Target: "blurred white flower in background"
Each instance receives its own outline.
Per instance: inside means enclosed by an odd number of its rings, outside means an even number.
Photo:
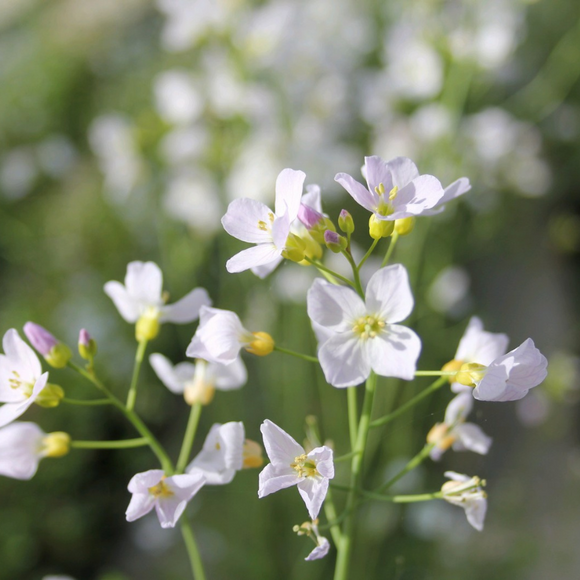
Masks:
[[[471,282],[469,274],[465,269],[458,266],[448,266],[439,272],[429,289],[427,295],[427,300],[429,304],[435,311],[448,314],[459,317],[467,310],[471,301],[469,295],[469,291]]]
[[[204,99],[193,77],[187,70],[166,70],[155,77],[153,87],[156,109],[162,119],[171,124],[181,125],[193,122],[202,114],[204,106]]]

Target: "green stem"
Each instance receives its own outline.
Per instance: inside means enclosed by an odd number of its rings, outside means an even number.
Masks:
[[[101,399],[85,400],[71,399],[66,397],[62,399],[61,398],[61,402],[69,404],[77,405],[82,406],[89,406],[108,405],[112,402],[108,399]]]
[[[357,267],[357,269],[359,272],[363,265],[373,252],[381,238],[376,238],[373,242],[369,249],[363,257]]]
[[[185,514],[183,514],[180,519],[180,525],[183,538],[187,550],[194,579],[197,580],[206,580],[206,578],[201,558],[190,523],[187,519]]]
[[[360,495],[366,498],[381,501],[385,501],[395,503],[408,503],[432,500],[433,499],[442,499],[443,496],[442,492],[436,492],[423,494],[407,495],[385,495],[380,493],[363,490],[359,490]],[[331,484],[333,489],[349,492],[353,490],[350,487]]]
[[[71,448],[84,449],[125,449],[145,446],[149,445],[149,441],[144,437],[139,438],[111,441],[83,441],[73,440],[70,444]]]
[[[337,547],[342,539],[342,535],[340,529],[339,523],[337,523],[337,514],[333,499],[332,493],[329,488],[324,504],[325,514],[328,521],[331,534],[334,542]]]
[[[358,423],[357,400],[357,387],[347,387],[348,407],[348,415],[351,449],[353,453],[357,453],[354,451],[356,444]]]
[[[423,399],[440,388],[448,382],[447,377],[441,377],[427,388],[394,411],[382,417],[371,422],[370,427],[375,428],[388,423],[398,417],[418,403]]]
[[[354,288],[355,286],[353,282],[347,278],[341,275],[322,265],[320,262],[313,260],[307,256],[305,256],[305,260],[315,266],[320,270],[327,273],[337,279],[341,281]]]
[[[386,266],[388,263],[394,250],[396,244],[399,238],[399,235],[396,230],[392,233],[391,237],[391,241],[390,243],[387,251],[381,265],[381,268]]]
[[[351,452],[334,458],[334,463],[337,463],[351,459],[358,453],[357,451],[353,451]]]
[[[136,352],[135,361],[131,383],[127,398],[126,406],[127,410],[132,411],[135,405],[137,390],[139,373],[146,349],[148,341],[145,339],[139,341],[137,350]]]
[[[190,456],[202,409],[202,405],[198,403],[193,405],[191,409],[179,456],[176,467],[176,473],[183,473],[187,465]]]
[[[435,444],[426,444],[420,452],[408,462],[406,466],[399,472],[388,481],[379,487],[374,493],[378,493],[385,490],[389,488],[393,485],[405,475],[410,471],[414,469],[426,459],[429,455]]]
[[[337,546],[338,554],[334,576],[334,580],[347,580],[351,556],[354,531],[355,516],[354,511],[361,482],[364,456],[370,424],[371,415],[377,380],[376,374],[372,371],[365,384],[365,396],[359,424],[355,449],[356,453],[353,458],[351,469],[351,490],[348,495],[345,510],[348,514],[345,519],[341,541]]]
[[[342,253],[348,260],[353,272],[354,282],[354,286],[358,294],[364,299],[364,293],[361,282],[360,277],[359,270],[351,254],[347,251],[343,249]]]
[[[449,377],[457,374],[459,372],[457,371],[416,371],[414,376],[420,377],[425,376],[429,377],[434,376]]]
[[[318,363],[319,362],[318,358],[300,353],[275,345],[274,350],[279,352],[299,358],[307,361],[312,362]]]

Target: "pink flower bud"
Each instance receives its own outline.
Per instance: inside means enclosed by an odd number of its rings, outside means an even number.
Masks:
[[[320,213],[311,207],[301,203],[299,207],[298,214],[298,218],[308,229],[312,229],[322,221],[324,220],[324,216]]]
[[[23,328],[25,334],[32,345],[42,356],[46,357],[59,342],[51,333],[41,326],[32,322],[27,322]]]
[[[90,345],[91,337],[87,330],[83,328],[83,329],[80,330],[78,344],[87,347]]]

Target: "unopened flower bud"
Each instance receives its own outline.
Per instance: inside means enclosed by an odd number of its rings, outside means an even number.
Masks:
[[[42,455],[45,457],[61,457],[65,455],[69,452],[71,439],[69,434],[62,432],[54,432],[45,436],[42,441]]]
[[[96,342],[90,335],[86,329],[81,329],[79,334],[78,347],[79,353],[82,358],[86,360],[92,360],[97,352],[97,346]]]
[[[298,214],[298,218],[309,230],[324,222],[324,216],[319,212],[313,208],[305,204],[301,203],[299,207]]]
[[[273,339],[268,333],[264,332],[254,332],[252,334],[255,339],[245,347],[246,351],[259,356],[265,356],[270,354],[274,349],[275,344]]]
[[[196,362],[193,380],[185,385],[184,392],[184,398],[187,403],[192,406],[196,404],[207,405],[212,401],[215,393],[215,386],[213,381],[208,380],[207,365],[208,364],[205,360],[198,359]]]
[[[376,240],[379,239],[389,237],[393,233],[394,229],[394,221],[381,220],[377,218],[375,214],[372,214],[369,220],[369,231],[370,237]]]
[[[348,247],[348,242],[346,238],[333,231],[327,230],[324,235],[324,240],[326,245],[328,249],[337,254]]]
[[[300,237],[305,245],[305,250],[304,252],[305,258],[309,258],[311,260],[316,260],[322,258],[323,252],[322,248],[318,242],[314,240],[310,234],[306,233]],[[301,265],[308,266],[313,265],[307,260],[305,259],[297,263]]]
[[[31,322],[27,322],[23,328],[25,334],[33,346],[45,359],[49,364],[55,368],[62,368],[66,366],[72,356],[72,354],[68,346],[56,339],[51,333],[41,326]]]
[[[59,385],[48,383],[40,392],[36,398],[35,403],[42,407],[47,408],[52,408],[58,406],[60,402],[63,398],[65,394],[63,389]]]
[[[410,217],[395,220],[395,224],[394,229],[400,236],[408,235],[414,228],[416,219],[412,216]]]
[[[487,367],[484,365],[476,363],[466,363],[461,366],[460,370],[455,377],[455,381],[466,386],[475,387],[477,383],[481,381],[485,374]]]
[[[450,361],[443,366],[441,370],[444,372],[453,372],[457,373],[460,369],[463,364],[463,361],[455,360],[455,359]],[[456,375],[449,375],[448,379],[450,383],[456,382]]]
[[[285,248],[282,253],[282,256],[287,259],[296,262],[303,261],[306,253],[306,245],[304,241],[298,236],[294,234],[290,234],[287,238]]]
[[[158,335],[160,327],[159,318],[159,311],[155,308],[148,308],[140,317],[137,321],[136,326],[136,338],[138,342],[146,340],[147,341],[153,340]]]
[[[243,446],[243,463],[242,468],[245,469],[254,468],[258,468],[262,466],[264,461],[262,454],[262,447],[256,442],[252,440],[246,439]]]
[[[348,234],[352,234],[355,229],[354,221],[350,213],[346,210],[342,209],[339,215],[338,222],[339,227],[344,233]]]

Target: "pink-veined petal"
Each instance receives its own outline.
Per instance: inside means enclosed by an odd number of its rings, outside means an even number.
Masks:
[[[421,350],[421,341],[417,334],[409,328],[398,325],[388,325],[386,331],[365,342],[368,350],[368,355],[372,368],[378,375],[399,378],[406,380],[413,380],[416,369],[416,363]]]
[[[318,357],[327,382],[332,385],[339,388],[358,385],[365,381],[370,374],[371,366],[366,350],[363,346],[363,341],[352,332],[343,332],[330,337],[319,349]]]
[[[262,203],[253,199],[243,198],[232,201],[229,205],[226,214],[222,217],[221,222],[224,228],[229,234],[238,239],[245,242],[258,244],[271,242],[271,237],[270,228],[275,216],[271,209]],[[259,227],[264,223],[266,227]]]
[[[302,195],[304,181],[306,176],[303,171],[286,168],[280,172],[277,178],[275,189],[276,193],[275,200],[275,210],[276,216],[280,216],[287,212],[289,215],[290,222],[296,219]]]
[[[443,195],[443,189],[438,179],[429,175],[421,175],[398,191],[392,202],[394,209],[394,213],[389,216],[389,219],[400,219],[416,215],[420,215],[425,209],[429,209],[436,205]]]
[[[387,163],[378,156],[369,156],[365,158],[364,171],[368,186],[369,192],[375,192],[382,182],[387,198],[394,185],[392,175]],[[374,200],[378,200],[377,196]]]
[[[185,296],[173,304],[164,306],[160,308],[160,322],[168,322],[180,324],[190,323],[198,318],[200,310],[202,306],[211,306],[212,302],[206,290],[202,288],[196,288],[190,292]]]
[[[369,211],[374,212],[378,203],[378,197],[374,195],[363,185],[346,173],[338,173],[334,179],[338,183],[351,195],[356,202]]]
[[[270,262],[262,265],[251,268],[252,273],[256,275],[258,278],[262,279],[266,278],[269,274],[273,272],[279,264],[283,261],[283,257],[280,255]]]
[[[387,168],[390,170],[392,178],[392,187],[397,186],[400,190],[419,176],[419,172],[415,164],[411,159],[404,157],[398,157],[391,160],[386,163]]]
[[[369,313],[377,314],[380,318],[389,323],[396,323],[402,321],[410,315],[414,305],[407,271],[400,263],[379,269],[370,279],[366,289],[366,308]]]

